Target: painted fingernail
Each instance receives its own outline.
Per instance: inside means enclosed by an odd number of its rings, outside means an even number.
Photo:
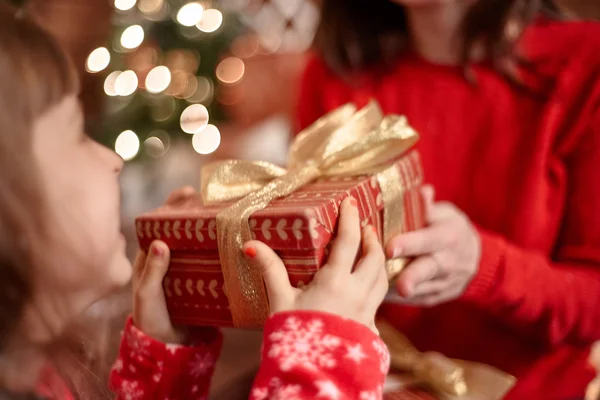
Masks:
[[[352,206],[355,207],[357,206],[357,200],[354,198],[352,197],[351,196],[349,201]]]
[[[153,255],[157,257],[161,257],[162,256],[164,252],[162,248],[156,245],[154,246],[153,246],[151,250]]]
[[[244,253],[247,257],[251,258],[255,258],[257,254],[257,252],[255,248],[250,246],[244,249]]]

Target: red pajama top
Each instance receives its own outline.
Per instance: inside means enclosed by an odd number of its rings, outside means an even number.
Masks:
[[[426,181],[435,185],[438,200],[451,201],[464,211],[477,227],[482,241],[482,256],[478,272],[461,299],[433,308],[415,308],[389,304],[383,306],[382,314],[410,337],[420,350],[437,350],[448,356],[491,364],[519,377],[519,382],[507,400],[566,399],[580,396],[594,375],[586,360],[590,343],[600,338],[600,24],[589,22],[560,22],[539,20],[527,30],[521,44],[529,59],[536,67],[538,74],[522,73],[522,80],[531,86],[547,88],[544,96],[532,96],[514,87],[484,63],[474,65],[477,86],[467,83],[458,67],[435,65],[410,52],[402,56],[387,74],[363,73],[353,85],[337,77],[317,57],[310,61],[303,77],[297,115],[300,130],[327,112],[350,101],[362,106],[371,98],[377,99],[385,113],[405,114],[421,136],[418,148],[422,156]]]

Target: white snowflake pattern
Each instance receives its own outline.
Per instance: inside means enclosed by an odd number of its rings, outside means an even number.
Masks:
[[[329,380],[323,381],[315,381],[315,385],[318,389],[317,398],[323,398],[329,400],[339,400],[341,395],[340,391],[336,384]]]
[[[375,340],[372,344],[375,350],[378,354],[380,359],[380,369],[383,374],[387,374],[389,370],[390,362],[390,355],[388,350],[386,346],[383,342],[379,340]]]
[[[288,371],[297,366],[303,367],[312,370],[319,368],[332,368],[336,366],[336,357],[333,356],[333,351],[337,349],[341,343],[341,338],[332,335],[323,333],[323,321],[316,319],[311,320],[305,323],[299,319],[294,317],[288,317],[285,322],[283,329],[270,334],[269,339],[272,343],[268,355],[271,358],[276,358],[282,371]]]
[[[366,354],[363,352],[361,344],[357,344],[353,346],[347,346],[347,353],[345,357],[354,361],[358,364],[360,364],[363,359],[366,358]]]
[[[118,373],[119,373],[122,371],[123,367],[123,359],[119,358],[118,358],[115,363],[112,369]]]
[[[190,374],[197,379],[201,376],[207,375],[214,366],[215,361],[213,355],[209,353],[204,354],[197,354],[194,360],[190,364]]]
[[[183,348],[183,346],[175,344],[168,344],[167,343],[166,348],[171,354],[175,355],[178,351],[179,349]]]
[[[158,383],[161,379],[162,377],[163,365],[164,365],[163,361],[159,361],[158,363],[157,361],[158,372],[155,373],[152,377],[153,380]]]
[[[137,386],[140,384],[136,381],[132,381],[122,380],[120,387],[120,391],[119,396],[124,400],[135,400],[143,398],[145,392]]]
[[[150,344],[149,340],[138,332],[133,330],[129,330],[127,334],[127,342],[129,347],[131,351],[132,358],[137,355],[138,358],[146,357],[150,355],[150,351],[149,350]]]
[[[361,391],[359,397],[360,400],[381,400],[383,396],[383,385],[381,385],[374,390],[372,391]]]
[[[254,388],[251,394],[251,399],[254,400],[301,400],[300,394],[301,390],[301,385],[283,385],[280,379],[275,377],[270,380],[269,387]]]

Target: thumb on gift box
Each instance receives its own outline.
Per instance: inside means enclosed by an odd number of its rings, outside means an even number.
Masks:
[[[170,256],[168,247],[164,242],[158,241],[154,241],[151,246],[147,254],[146,261],[139,283],[140,291],[156,294],[162,293],[162,282],[168,269]]]
[[[244,244],[243,251],[246,257],[252,260],[260,269],[266,286],[272,313],[283,311],[291,300],[294,294],[294,289],[291,285],[286,268],[278,255],[267,245],[259,241],[251,241]]]

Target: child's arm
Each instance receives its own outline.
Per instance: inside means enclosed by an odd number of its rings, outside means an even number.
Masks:
[[[381,399],[384,380],[389,367],[389,354],[386,347],[377,335],[374,323],[375,313],[387,290],[388,284],[382,247],[373,228],[369,226],[361,232],[356,200],[348,199],[341,204],[337,236],[331,247],[327,264],[321,267],[310,284],[302,289],[292,287],[281,259],[265,244],[255,241],[244,244],[244,253],[254,260],[256,267],[261,269],[269,297],[270,309],[274,313],[265,326],[263,351],[260,371],[251,394],[251,400],[355,399],[360,400]],[[357,262],[358,251],[362,246],[362,252]]]
[[[118,400],[168,399],[172,400],[197,399],[205,399],[208,395],[212,374],[221,349],[222,341],[222,335],[219,330],[212,328],[203,328],[195,333],[191,340],[194,345],[190,346],[164,344],[146,335],[136,327],[131,318],[127,322],[123,335],[119,356],[110,374],[110,387],[115,393]]]
[[[250,400],[283,399],[293,400],[314,399],[359,399],[370,400],[381,399],[385,377],[389,366],[389,353],[380,338],[364,325],[332,314],[310,311],[281,312],[271,317],[265,326],[264,341],[261,366],[250,396]]]

